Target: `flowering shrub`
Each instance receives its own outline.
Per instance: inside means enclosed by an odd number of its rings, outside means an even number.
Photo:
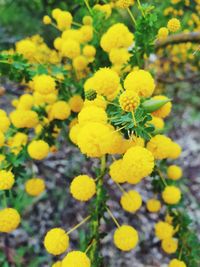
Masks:
[[[162,57],[171,53],[176,65],[185,63],[188,57],[194,58],[194,51],[197,46],[175,38],[175,33],[185,29],[178,18],[187,2],[175,1],[163,3],[162,11],[166,17],[159,26],[159,12],[150,4],[142,4],[138,1],[118,0],[103,4],[90,5],[89,1],[85,0],[86,14],[82,19],[82,23],[76,22],[71,13],[57,8],[52,11],[51,16],[45,15],[43,19],[44,24],[55,27],[59,32],[53,44],[54,48],[49,48],[40,36],[29,37],[17,42],[14,49],[2,52],[0,56],[0,70],[2,75],[24,86],[25,90],[24,94],[12,101],[13,110],[9,115],[0,109],[0,190],[1,194],[0,233],[10,233],[15,230],[23,219],[23,211],[18,211],[12,196],[12,188],[18,189],[23,183],[25,192],[35,198],[45,191],[45,181],[29,171],[29,166],[47,158],[49,154],[57,151],[57,138],[64,128],[70,140],[86,158],[97,158],[100,167],[96,170],[96,177],[91,177],[85,172],[73,178],[68,191],[76,201],[86,202],[90,201],[90,208],[87,217],[72,229],[53,228],[48,231],[43,240],[46,251],[53,255],[65,254],[52,266],[73,267],[102,267],[101,242],[104,236],[100,228],[101,223],[109,214],[115,228],[112,242],[119,250],[129,251],[140,245],[141,235],[133,226],[117,221],[108,203],[109,195],[104,181],[109,177],[121,192],[120,202],[122,209],[134,215],[143,205],[143,196],[132,188],[148,176],[151,176],[151,186],[154,197],[146,201],[147,212],[153,213],[158,212],[163,208],[166,216],[155,224],[155,234],[163,251],[173,255],[168,267],[198,267],[199,251],[197,239],[190,227],[190,220],[183,210],[184,200],[179,181],[182,176],[182,170],[175,162],[181,154],[181,147],[173,140],[165,135],[165,118],[171,114],[172,100],[163,93],[157,93],[159,86],[156,80],[162,66],[166,72],[170,67],[169,63],[162,64]],[[87,222],[89,226],[87,237],[84,242],[82,251],[70,249],[70,233]],[[129,15],[133,25],[128,27],[125,22],[116,20],[118,12],[124,12]],[[200,1],[193,1],[192,9],[200,11]],[[193,30],[199,29],[200,22],[196,20]],[[125,182],[131,188],[127,192],[123,186]],[[156,55],[156,59],[151,61],[151,54]],[[191,24],[189,16],[186,26]],[[176,5],[181,8],[176,11]],[[186,57],[182,58],[182,52]],[[178,44],[173,46],[173,42]]]

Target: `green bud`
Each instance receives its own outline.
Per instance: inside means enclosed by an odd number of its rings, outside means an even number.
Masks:
[[[85,97],[86,99],[91,101],[95,99],[97,95],[96,91],[95,91],[92,89],[88,90],[85,92]]]
[[[147,100],[142,103],[142,106],[146,112],[150,113],[155,111],[159,109],[165,105],[167,103],[171,101],[171,99],[161,99],[163,100],[149,99],[151,100]]]

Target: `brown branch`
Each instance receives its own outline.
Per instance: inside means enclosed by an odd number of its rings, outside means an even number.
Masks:
[[[197,32],[185,33],[176,34],[168,36],[166,39],[162,40],[157,40],[156,44],[155,45],[156,50],[160,49],[161,48],[168,46],[166,45],[171,45],[183,43],[189,42],[196,43],[200,43],[200,31]]]

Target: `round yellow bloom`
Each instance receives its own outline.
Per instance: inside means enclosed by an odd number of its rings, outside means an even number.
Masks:
[[[46,141],[40,140],[35,140],[31,142],[28,146],[28,152],[30,156],[32,159],[41,160],[47,157],[49,152],[49,147],[48,143],[44,142]]]
[[[97,123],[91,122],[83,126],[80,131],[77,137],[77,143],[82,153],[85,154],[90,157],[100,157],[108,153],[109,147],[110,149],[112,134],[112,130],[106,125],[101,123]]]
[[[153,78],[149,72],[142,70],[135,70],[128,74],[126,78],[125,77],[124,86],[126,90],[128,90],[133,91],[139,94],[139,96],[147,97],[151,96],[155,88],[155,83]]]
[[[146,204],[147,208],[148,211],[151,212],[158,212],[161,208],[161,204],[159,200],[155,199],[149,199]]]
[[[32,107],[34,103],[34,97],[31,95],[29,94],[25,94],[20,97],[18,105],[17,104],[17,109],[30,110]]]
[[[44,192],[45,188],[45,183],[43,179],[37,178],[33,178],[31,179],[30,179],[26,182],[25,187],[26,192],[31,196],[35,196],[34,197],[38,196],[42,193]]]
[[[156,160],[157,159],[163,159],[168,158],[170,154],[171,146],[172,142],[171,139],[163,135],[157,135],[153,137],[152,137],[150,141],[147,144],[147,149],[152,152],[152,153]]]
[[[19,225],[21,220],[20,216],[17,210],[12,208],[6,208],[2,210],[0,210],[0,232],[9,233],[10,233],[16,229]]]
[[[167,26],[167,27],[170,32],[174,32],[173,33],[178,31],[181,27],[180,21],[178,19],[174,18],[173,18],[169,20]]]
[[[129,138],[131,139],[125,139],[124,142],[124,152],[125,152],[130,148],[135,146],[139,146],[144,147],[144,139],[143,139],[140,137],[134,136],[136,135],[133,135]]]
[[[59,255],[65,252],[67,249],[69,245],[69,237],[67,233],[61,228],[54,228],[47,232],[46,236],[45,234],[44,242],[44,246],[48,253],[55,255]]]
[[[169,179],[175,180],[179,180],[182,176],[182,170],[179,166],[175,165],[172,165],[168,167],[167,171],[167,175]]]
[[[59,101],[55,102],[52,106],[50,110],[49,117],[50,120],[55,119],[61,120],[65,120],[69,117],[71,112],[70,107],[68,103],[64,101]]]
[[[168,238],[171,238],[173,235],[174,230],[172,225],[168,224],[167,222],[159,221],[155,226],[155,233],[156,237],[160,239],[161,240]]]
[[[33,82],[34,90],[39,93],[44,95],[49,94],[54,92],[56,88],[56,84],[54,78],[51,77],[51,76],[44,74],[40,75],[38,75],[34,77]]]
[[[27,59],[33,59],[35,54],[37,50],[36,44],[32,41],[27,39],[23,40],[22,40],[16,43],[16,51],[20,54],[21,54]]]
[[[6,116],[0,116],[0,131],[2,131],[4,133],[7,131],[10,125],[10,121],[8,117]]]
[[[75,177],[72,182],[70,186],[70,191],[73,197],[78,200],[81,201],[87,201],[93,197],[95,195],[96,191],[96,185],[93,178],[90,177],[86,175],[80,175],[76,177]]]
[[[78,251],[71,251],[65,256],[62,262],[62,267],[79,267],[77,266],[84,267],[91,267],[91,262],[90,260],[84,252]]]
[[[159,130],[159,131],[163,130],[164,126],[164,123],[163,119],[158,117],[152,116],[152,120],[149,122],[151,125],[152,123],[155,128],[155,130]]]
[[[126,178],[128,182],[134,184],[140,182],[141,179],[149,175],[150,175],[153,170],[154,166],[154,158],[151,152],[149,151],[145,148],[139,146],[135,146],[128,149],[123,158],[122,168],[126,174]]]
[[[118,74],[112,70],[108,68],[101,68],[101,69],[97,71],[93,77],[93,88],[91,88],[97,92],[97,94],[98,94],[109,97],[111,95],[118,91],[119,86],[120,84],[120,80]]]
[[[126,178],[122,170],[122,159],[120,159],[115,161],[110,165],[110,169],[109,173],[113,181],[117,182],[118,183],[122,183],[126,182]]]
[[[0,147],[2,147],[3,146],[5,141],[5,137],[3,133],[0,131]]]
[[[86,45],[85,47],[84,45],[83,51],[83,55],[89,58],[91,58],[95,56],[96,52],[96,48],[94,46],[90,45]]]
[[[172,259],[169,264],[168,267],[186,267],[186,264],[184,262],[177,259]]]
[[[152,114],[157,117],[161,118],[165,118],[166,117],[170,114],[172,106],[171,102],[168,102],[159,109],[153,112]],[[165,100],[169,99],[165,96],[159,95],[155,96],[151,99],[156,100]]]
[[[88,61],[86,57],[82,55],[80,55],[74,58],[72,63],[75,70],[78,71],[82,71],[86,69],[88,64]]]
[[[74,95],[74,96],[70,98],[69,103],[70,107],[72,111],[77,113],[80,112],[83,106],[84,102],[81,96],[79,95]]]
[[[165,202],[165,203],[174,205],[175,204],[176,204],[180,201],[181,197],[181,193],[180,189],[175,186],[166,186],[163,192],[162,193],[162,197]]]
[[[55,19],[57,23],[57,26],[59,30],[63,31],[70,28],[71,26],[72,21],[73,19],[71,13],[66,11],[63,11],[59,10],[61,11],[57,12]]]
[[[104,97],[99,95],[97,95],[95,99],[90,101],[91,100],[85,100],[84,105],[84,107],[89,106],[96,106],[104,109],[105,110],[107,106],[107,103]]]
[[[116,230],[114,234],[114,243],[116,247],[123,251],[129,251],[135,248],[137,244],[139,239],[137,231],[132,227],[128,225],[123,225]]]
[[[26,110],[26,112],[23,111],[25,110],[15,110],[10,114],[10,118],[13,125],[17,128],[31,128],[35,127],[38,123],[39,121],[38,116],[36,112],[30,110]]]
[[[129,7],[134,4],[134,0],[118,0],[116,4],[118,7],[125,9]]]
[[[88,106],[90,107],[84,107],[80,112],[78,115],[78,120],[80,124],[84,124],[88,122],[98,122],[104,124],[108,123],[107,122],[107,114],[104,109],[98,107],[92,106]]]
[[[131,56],[131,55],[126,48],[113,48],[110,52],[109,54],[109,58],[112,63],[112,64],[121,65],[126,64],[129,60]]]
[[[51,24],[52,20],[51,19],[48,15],[45,15],[43,18],[43,23],[46,25]]]
[[[173,159],[177,159],[180,155],[182,151],[182,149],[179,144],[178,144],[174,142],[172,142],[171,146],[171,150],[169,154],[169,158]]]
[[[71,59],[73,59],[80,55],[80,44],[76,41],[72,39],[69,39],[67,40],[63,42],[62,41],[61,49],[61,53],[63,57],[67,57]]]
[[[5,155],[1,154],[0,155],[0,165],[5,159]]]
[[[136,191],[134,190],[130,190],[122,195],[120,202],[124,210],[132,213],[135,212],[140,209],[140,208],[142,204],[142,198],[140,194]]]
[[[168,254],[170,254],[175,253],[178,247],[178,241],[176,239],[170,238],[165,238],[167,239],[163,239],[161,245],[161,246],[165,253],[166,252]]]
[[[80,28],[80,32],[82,33],[82,42],[90,42],[92,40],[93,36],[93,27],[90,25],[84,25]]]
[[[165,27],[161,27],[158,32],[158,38],[160,39],[164,39],[168,36],[169,32],[168,28]]]
[[[7,190],[11,189],[15,181],[13,173],[11,171],[1,170],[0,171],[0,190]]]
[[[76,123],[78,124],[76,124],[71,128],[69,133],[69,137],[72,142],[77,145],[77,141],[78,135],[80,132],[81,128],[80,124]]]
[[[122,93],[119,98],[120,107],[125,111],[128,112],[134,111],[139,105],[140,103],[140,99],[138,95],[138,94],[133,91],[126,91]]]

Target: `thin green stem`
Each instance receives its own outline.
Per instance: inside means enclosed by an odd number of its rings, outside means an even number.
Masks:
[[[84,0],[86,6],[91,15],[93,14],[92,10],[89,4],[89,1],[88,0]]]
[[[127,11],[130,17],[134,24],[134,27],[136,25],[136,21],[129,7],[128,9],[127,7]]]
[[[110,209],[107,207],[106,208],[106,209],[112,219],[118,228],[120,228],[120,225],[117,220],[114,216]]]
[[[86,222],[92,217],[90,216],[88,216],[84,219],[78,224],[68,231],[67,234],[69,234],[76,230],[78,228]]]
[[[140,0],[137,0],[138,5],[139,9],[141,12],[143,16],[144,18],[145,16],[145,14],[144,14],[142,6]]]

